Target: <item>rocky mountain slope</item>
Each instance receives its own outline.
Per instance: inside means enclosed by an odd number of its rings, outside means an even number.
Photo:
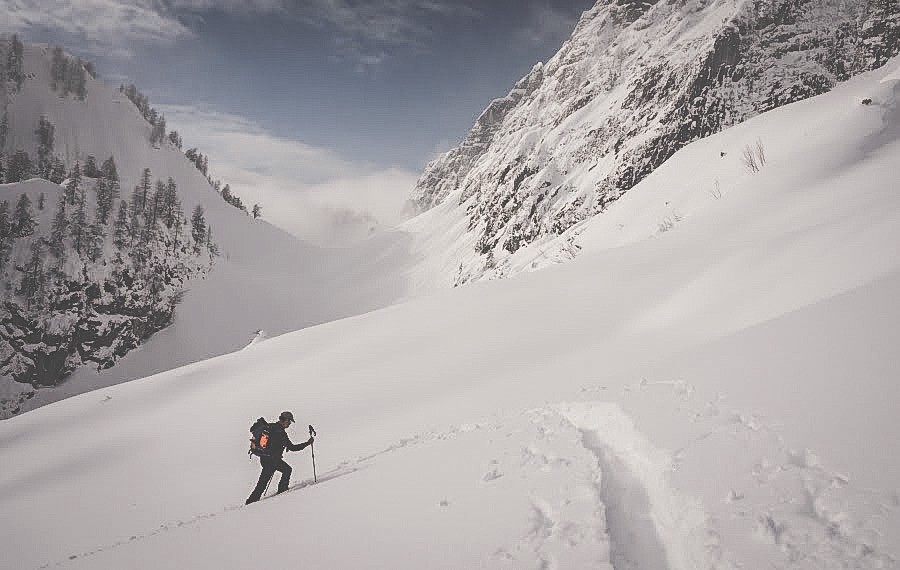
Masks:
[[[521,257],[534,258],[534,248],[601,212],[685,145],[768,110],[825,92],[855,74],[879,67],[900,50],[900,6],[896,0],[600,0],[584,14],[570,38],[547,64],[537,64],[505,97],[491,102],[461,145],[429,164],[410,199],[410,210],[418,214],[443,204],[442,216],[452,216],[457,232],[437,265],[445,284],[511,273]],[[747,141],[747,149],[765,153],[765,141]],[[414,221],[411,226],[428,231],[426,224]]]
[[[10,230],[0,213],[0,375],[0,418],[93,389],[145,376],[241,348],[258,329],[274,335],[368,310],[395,301],[403,292],[402,280],[393,278],[392,268],[403,259],[403,239],[398,235],[385,235],[356,248],[332,250],[310,246],[227,202],[206,171],[207,161],[182,150],[179,137],[160,136],[160,121],[150,122],[148,104],[131,93],[93,77],[84,63],[49,46],[18,44],[7,38],[0,45],[4,89],[0,89],[1,163],[8,183],[0,185],[0,210],[6,201],[9,220],[15,220],[18,202],[26,196],[32,222],[27,230]],[[64,56],[78,73],[59,72]],[[76,164],[82,175],[74,184]]]

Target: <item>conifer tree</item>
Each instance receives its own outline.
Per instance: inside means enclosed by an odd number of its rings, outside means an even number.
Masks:
[[[111,216],[115,201],[120,194],[119,185],[119,178],[113,157],[111,156],[102,165],[100,171],[100,176],[97,187],[97,195],[96,218],[98,222],[103,225],[108,224]]]
[[[5,175],[4,160],[2,152],[0,152],[0,183],[6,182],[5,181]],[[1,149],[3,147],[1,146],[0,146]]]
[[[64,194],[61,194],[51,227],[51,231],[48,244],[49,250],[56,258],[60,260],[60,266],[62,265],[65,255],[65,239],[68,233],[69,223],[66,213],[66,198]]]
[[[87,177],[94,178],[98,178],[100,174],[97,166],[95,157],[92,155],[87,155],[85,163],[83,170],[83,175]]]
[[[255,203],[252,209],[252,214],[254,219],[257,219],[261,216],[262,208],[258,203]]]
[[[55,184],[61,184],[65,180],[66,176],[65,164],[62,161],[58,156],[54,156],[52,160],[52,165],[49,180]]]
[[[141,221],[141,210],[140,206],[141,200],[142,190],[140,185],[136,185],[132,194],[131,203],[129,210],[129,225],[130,245],[134,246],[135,240],[141,233],[142,226]]]
[[[168,139],[177,149],[181,150],[183,146],[182,138],[177,131],[173,130],[168,134]]]
[[[87,242],[86,253],[91,262],[97,262],[102,255],[105,238],[105,234],[104,225],[98,221],[90,225],[87,234]]]
[[[120,180],[114,158],[115,157],[111,156],[104,161],[100,169],[101,175],[110,181],[114,181],[118,184]]]
[[[159,218],[161,215],[162,207],[166,197],[167,187],[161,180],[157,180],[151,203],[148,208],[148,212],[144,214],[148,217],[148,222],[151,226],[155,227]]]
[[[22,279],[19,291],[26,299],[26,309],[30,309],[32,302],[42,293],[45,281],[44,268],[44,247],[42,238],[32,239],[31,246],[31,257],[25,268]]]
[[[140,196],[139,203],[136,205],[138,210],[143,213],[146,208],[148,196],[150,195],[150,191],[152,187],[151,176],[151,170],[148,168],[144,168],[139,185],[140,191]],[[135,204],[131,205],[134,209]]]
[[[3,200],[0,204],[0,270],[5,265],[12,247],[12,230],[9,215],[9,201]]]
[[[101,223],[105,223],[108,218],[111,207],[111,201],[109,198],[108,182],[105,177],[101,176],[97,181],[95,187],[96,195],[95,220]]]
[[[70,61],[67,68],[66,81],[66,91],[69,93],[74,93],[78,99],[83,101],[86,97],[86,73],[84,68],[79,59],[78,61]]]
[[[183,213],[180,204],[176,207],[175,216],[175,222],[173,225],[175,232],[172,251],[172,255],[176,254],[177,249],[181,244],[181,237],[183,234],[182,228],[184,224]]]
[[[7,165],[6,180],[10,183],[26,180],[32,176],[33,165],[27,152],[19,149],[10,158]]]
[[[79,192],[82,180],[82,175],[80,165],[77,160],[74,166],[68,177],[69,179],[65,193],[66,199],[69,205],[74,205]]]
[[[16,89],[20,91],[25,78],[24,71],[24,46],[15,33],[12,37],[7,55],[7,77],[16,83]]]
[[[8,122],[8,113],[5,109],[1,118],[0,116],[0,151],[5,147],[9,129]]]
[[[87,240],[88,224],[86,208],[86,199],[84,186],[82,185],[76,198],[76,207],[71,221],[70,234],[77,253],[81,254],[83,248]]]
[[[22,193],[16,205],[12,220],[12,234],[16,237],[26,237],[33,234],[36,223],[33,212],[30,198],[24,193]]]
[[[176,184],[173,178],[169,177],[166,185],[166,189],[162,206],[162,218],[167,228],[171,229],[175,223],[176,219],[176,212],[180,207]]]
[[[193,212],[191,218],[191,235],[194,242],[194,247],[195,253],[199,254],[200,248],[205,241],[207,230],[203,207],[198,203]]]
[[[129,243],[130,239],[130,227],[128,210],[128,206],[126,200],[121,200],[113,231],[113,244],[120,250],[124,249]]]
[[[212,238],[213,234],[211,225],[207,225],[207,229],[206,246],[210,256],[214,257],[219,255],[218,247]]]
[[[49,179],[52,171],[52,154],[54,146],[55,127],[46,116],[42,115],[39,120],[39,124],[35,132],[37,139],[37,162],[36,164],[37,174],[44,179]]]
[[[166,136],[166,124],[165,117],[161,114],[151,121],[152,126],[151,133],[151,144],[155,146],[161,145]]]
[[[68,60],[60,46],[55,46],[53,50],[51,69],[51,76],[52,88],[55,91],[65,86],[65,81],[67,72]]]

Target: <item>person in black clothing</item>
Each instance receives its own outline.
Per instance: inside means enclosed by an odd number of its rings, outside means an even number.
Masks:
[[[270,451],[270,455],[260,457],[262,471],[256,486],[244,504],[249,504],[259,500],[276,471],[281,472],[277,493],[281,493],[288,490],[292,468],[282,458],[284,450],[299,451],[312,444],[314,440],[312,436],[305,442],[297,444],[292,443],[285,430],[295,421],[293,415],[290,411],[285,411],[279,417],[279,421],[269,425],[270,431],[269,441],[267,447]]]

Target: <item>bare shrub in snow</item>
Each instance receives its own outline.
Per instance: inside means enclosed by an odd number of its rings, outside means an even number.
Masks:
[[[758,138],[755,145],[755,149],[756,157],[760,167],[761,168],[766,165],[767,161],[766,157],[765,148],[761,139]]]
[[[758,138],[753,146],[746,144],[742,153],[741,160],[744,166],[750,173],[754,174],[758,172],[762,167],[766,165],[767,160],[765,148],[762,140]]]

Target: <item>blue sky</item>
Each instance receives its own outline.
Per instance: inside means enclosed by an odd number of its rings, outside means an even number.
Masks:
[[[408,191],[426,162],[459,142],[491,99],[501,96],[535,63],[549,59],[571,32],[581,12],[593,5],[593,0],[241,0],[0,0],[0,7],[8,13],[9,27],[29,40],[55,43],[95,61],[102,77],[112,82],[134,82],[183,134],[186,144],[198,146],[210,156],[211,171],[246,194],[261,193],[263,203],[274,192],[318,196],[320,203],[336,196],[350,196],[358,178],[365,176],[375,205],[382,197],[393,203]],[[242,130],[252,133],[255,149],[244,157],[239,147],[222,139]],[[264,148],[272,148],[274,155],[265,161],[260,155]],[[377,173],[385,173],[385,188],[380,188]]]

